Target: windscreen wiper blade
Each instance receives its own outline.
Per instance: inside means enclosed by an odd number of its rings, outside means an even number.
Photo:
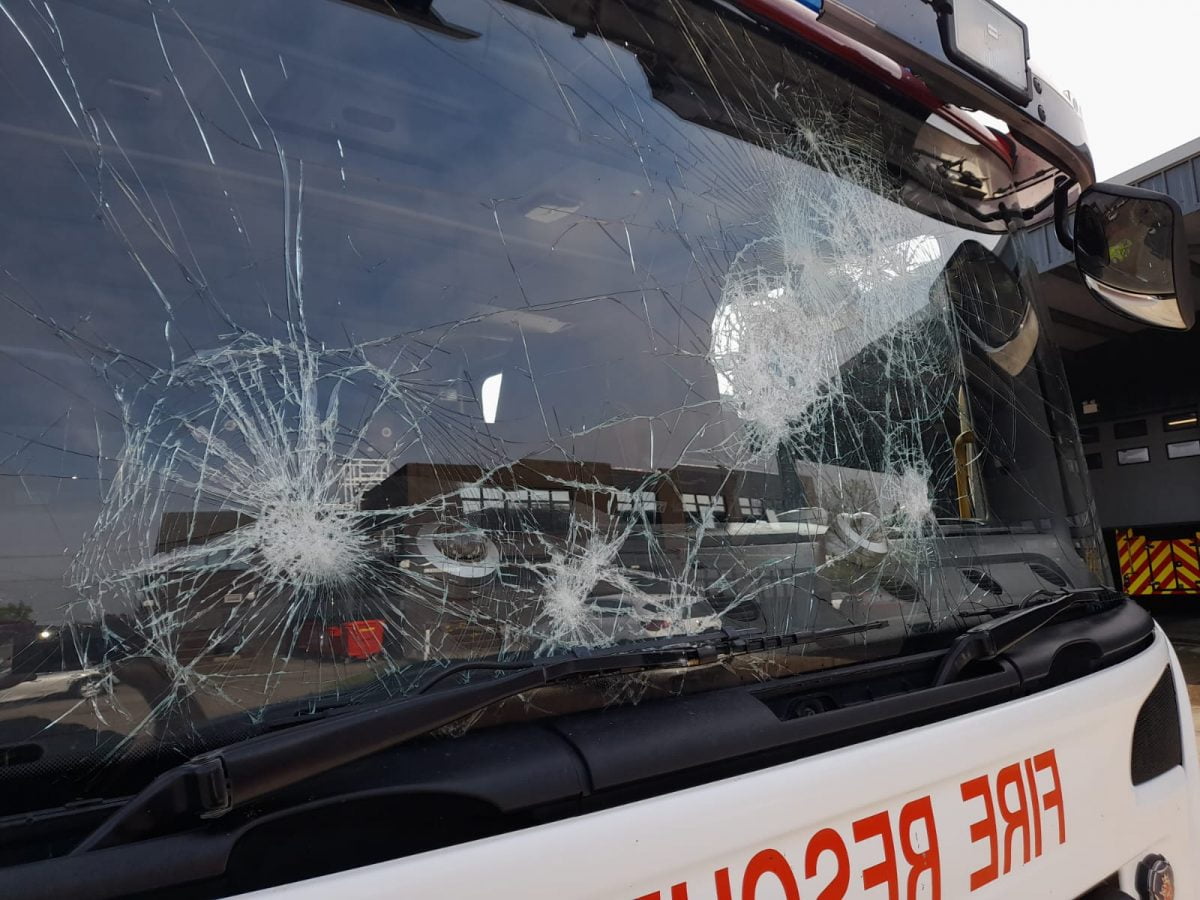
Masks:
[[[826,639],[852,635],[887,626],[884,621],[824,629],[773,634],[751,631],[729,630],[599,652],[573,654],[534,660],[519,668],[486,681],[384,701],[380,704],[256,737],[196,757],[160,775],[80,843],[71,855],[139,840],[223,815],[259,798],[335,768],[427,734],[500,701],[543,686],[573,678],[694,667],[718,662],[732,657],[787,648]]]
[[[933,683],[935,687],[954,682],[965,668],[972,663],[996,659],[1015,645],[1068,611],[1092,606],[1095,611],[1112,608],[1125,601],[1124,595],[1103,586],[1063,591],[1051,594],[1044,601],[1031,605],[1032,596],[1017,610],[971,628],[959,635],[944,656]]]

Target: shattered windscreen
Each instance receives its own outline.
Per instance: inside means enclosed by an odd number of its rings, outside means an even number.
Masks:
[[[870,624],[871,628],[798,647],[784,659],[750,659],[739,678],[906,653],[913,636],[953,635],[1037,591],[1096,581],[1099,561],[1068,401],[1011,206],[1019,189],[999,155],[964,131],[869,84],[730,6],[697,2],[572,4],[461,0],[379,2],[0,1],[0,298],[4,325],[0,348],[0,773],[14,782],[80,765],[93,776],[123,760],[187,756],[223,733],[249,734],[273,718],[402,695],[433,671],[463,660],[520,660],[737,628],[772,633]],[[36,792],[9,791],[6,809],[72,800],[90,782],[41,779]],[[624,682],[600,702],[637,701]]]

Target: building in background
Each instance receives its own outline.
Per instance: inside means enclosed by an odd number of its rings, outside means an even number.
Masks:
[[[1050,226],[1031,234],[1039,261],[1041,284],[1056,338],[1061,346],[1080,425],[1084,452],[1115,579],[1129,593],[1162,608],[1174,607],[1200,615],[1200,352],[1200,329],[1179,333],[1153,330],[1112,314],[1094,302],[1082,284],[1070,253],[1059,244]],[[1200,279],[1200,142],[1199,138],[1112,178],[1114,182],[1170,193],[1183,210],[1193,273]]]

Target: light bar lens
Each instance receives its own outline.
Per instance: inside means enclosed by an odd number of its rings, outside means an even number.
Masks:
[[[1025,31],[1020,22],[988,0],[954,0],[952,20],[954,46],[961,55],[979,67],[988,71],[1005,84],[1017,91],[1024,92],[1028,89],[1026,62],[1028,56]]]

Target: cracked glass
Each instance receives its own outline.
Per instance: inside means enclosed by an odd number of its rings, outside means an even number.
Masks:
[[[191,753],[333,708],[403,695],[433,673],[462,660],[516,661],[738,629],[777,633],[870,624],[875,627],[685,676],[560,687],[554,706],[526,697],[503,713],[509,720],[675,693],[910,652],[914,636],[953,635],[1037,591],[1104,579],[1069,399],[1014,216],[1024,185],[992,147],[723,3],[516,3],[469,0],[283,3],[0,0],[0,491],[0,770],[3,813],[120,793]]]

